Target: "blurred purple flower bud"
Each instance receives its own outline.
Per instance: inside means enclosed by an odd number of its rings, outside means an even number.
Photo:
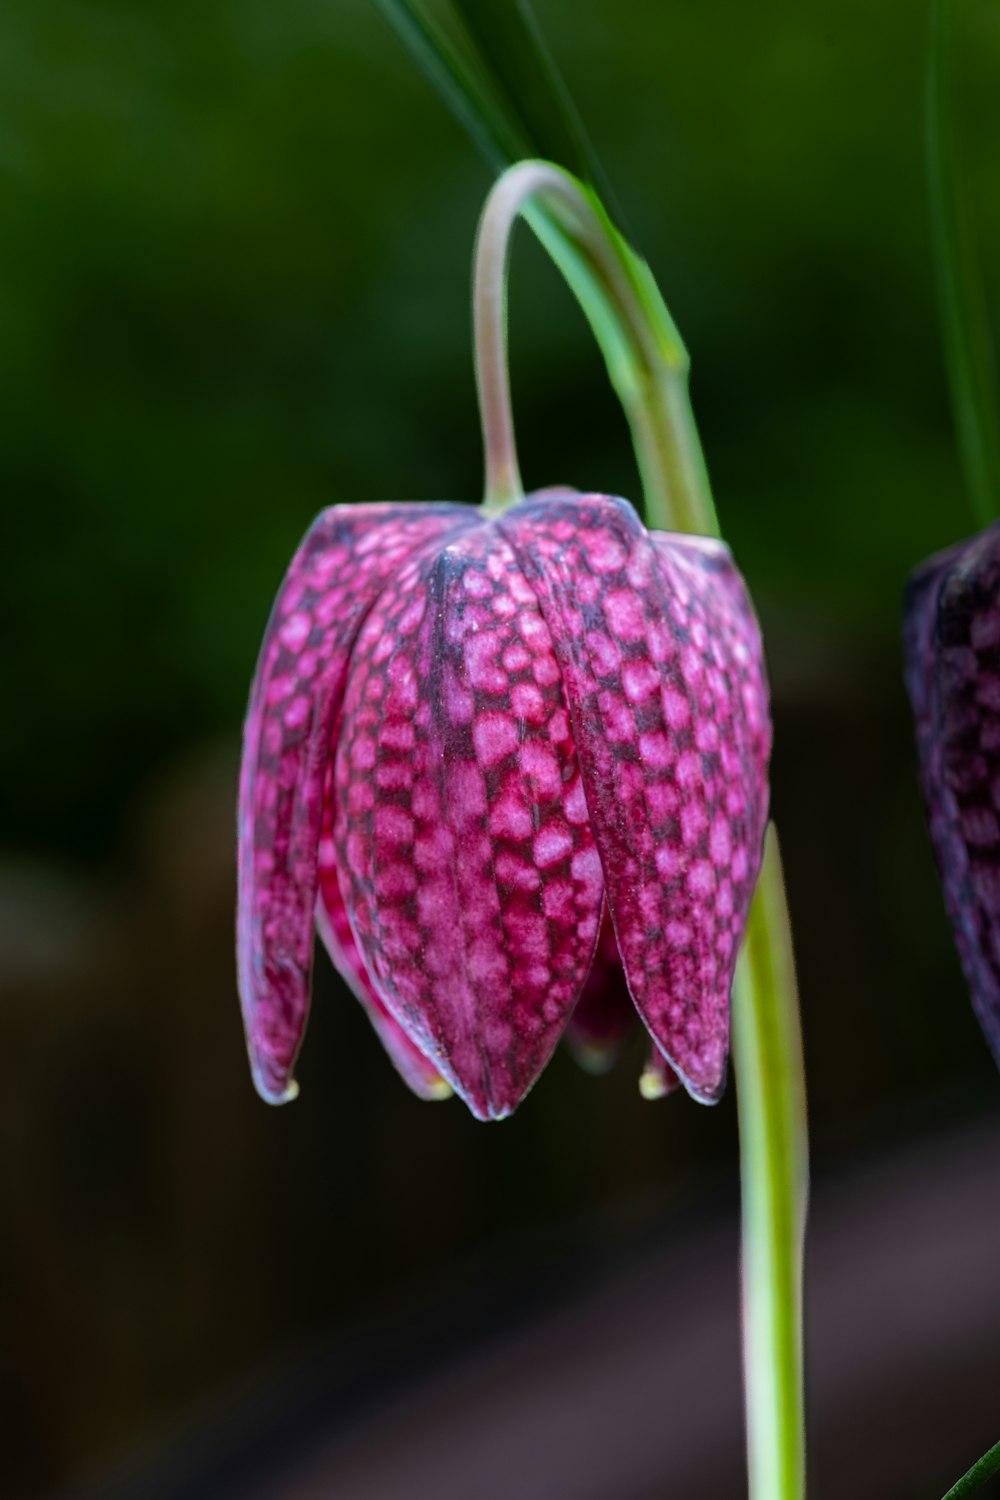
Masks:
[[[904,599],[904,657],[906,684],[915,714],[921,779],[931,837],[941,876],[946,907],[975,1011],[995,1058],[1000,1065],[1000,683],[1000,526],[999,522],[977,536],[927,560],[912,575]]]

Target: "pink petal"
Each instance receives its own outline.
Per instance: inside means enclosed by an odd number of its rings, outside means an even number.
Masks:
[[[768,768],[772,736],[768,683],[759,626],[744,581],[724,543],[708,537],[649,532],[659,557],[661,582],[684,589],[682,571],[693,577],[692,588],[713,631],[716,657],[708,662],[708,671],[720,666],[726,674],[732,691],[731,715],[717,693],[701,697],[716,721],[722,738],[725,726],[738,738],[744,765],[727,760],[737,782],[742,768],[749,786],[748,811],[751,821],[750,843],[757,851],[757,862],[750,885],[751,893],[756,884],[769,814]]]
[[[602,886],[558,668],[537,603],[495,525],[486,523],[398,572],[365,625],[353,656],[336,761],[336,847],[342,885],[358,944],[378,992],[414,1040],[480,1118],[502,1118],[523,1098],[550,1056],[588,972],[597,935]]]
[[[648,534],[627,502],[603,496],[570,497],[555,493],[532,498],[506,513],[499,522],[536,592],[562,670],[590,815],[629,988],[648,1029],[692,1096],[713,1103],[724,1086],[729,1030],[729,1003],[734,967],[759,866],[768,799],[766,771],[770,734],[759,633],[741,581],[723,544],[700,539]]]
[[[598,943],[590,973],[567,1026],[566,1039],[577,1062],[588,1072],[604,1073],[612,1066],[636,1021],[636,1013],[627,985],[610,914],[606,902],[603,908]]]
[[[419,1098],[430,1101],[451,1097],[452,1090],[434,1066],[413,1043],[379,998],[356,945],[342,897],[335,859],[332,832],[332,804],[325,797],[322,832],[319,847],[316,927],[331,960],[364,1009],[387,1053],[403,1080]]]
[[[276,601],[261,650],[245,726],[239,814],[237,947],[241,1001],[254,1080],[263,1098],[277,1104],[295,1095],[291,1074],[307,1018],[311,976],[318,851],[324,777],[352,644],[381,587],[403,562],[434,539],[475,523],[468,507],[438,505],[361,505],[331,507],[316,520],[293,560]]]

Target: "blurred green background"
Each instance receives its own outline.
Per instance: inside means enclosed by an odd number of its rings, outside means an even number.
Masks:
[[[324,963],[294,1109],[269,1113],[250,1092],[231,962],[233,795],[241,713],[273,590],[313,513],[335,500],[478,498],[481,461],[470,356],[469,257],[489,174],[369,0],[8,1],[0,11],[0,487],[4,496],[5,732],[1,738],[0,968],[6,1038],[2,1153],[9,1224],[0,1242],[0,1315],[12,1334],[0,1392],[16,1419],[6,1457],[18,1494],[77,1479],[216,1390],[301,1341],[365,1324],[426,1277],[447,1288],[478,1283],[497,1259],[531,1258],[544,1234],[629,1233],[733,1184],[734,1110],[638,1100],[638,1052],[597,1082],[558,1059],[516,1118],[499,1130],[409,1099]],[[783,837],[797,941],[817,1171],[997,1110],[1000,1087],[963,992],[922,822],[897,646],[899,593],[914,563],[974,528],[957,467],[934,308],[923,157],[924,6],[911,1],[537,0],[536,12],[622,205],[629,235],[651,264],[693,356],[693,393],[724,530],[749,580],[765,629],[775,697],[774,808]],[[512,374],[525,478],[637,495],[627,433],[581,315],[526,230],[517,243],[511,298]],[[1000,7],[963,0],[958,8],[958,123],[994,315],[1000,314]]]

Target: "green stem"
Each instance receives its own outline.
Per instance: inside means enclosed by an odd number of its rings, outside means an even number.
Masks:
[[[518,462],[512,410],[507,349],[507,275],[513,229],[526,198],[548,184],[548,169],[527,161],[505,171],[491,190],[482,213],[477,237],[473,281],[474,360],[484,448],[485,468],[484,507],[495,514],[524,496]]]
[[[596,195],[568,173],[549,163],[531,160],[508,169],[495,184],[483,213],[477,245],[474,297],[476,365],[486,456],[486,504],[499,509],[521,493],[511,415],[506,356],[505,289],[510,237],[518,214],[524,216],[558,265],[577,297],[603,352],[609,375],[629,422],[642,478],[648,520],[669,529],[719,534],[702,451],[688,400],[688,356],[649,271],[611,224]]]
[[[608,280],[595,254],[595,240],[581,236],[571,219],[529,208],[525,216],[576,296],[601,349],[610,378],[628,421],[642,482],[647,522],[661,529],[716,535],[720,533],[703,453],[689,398],[689,356],[649,269],[618,232],[592,190],[575,184],[592,211],[592,221],[615,276]]]
[[[611,380],[627,412],[643,482],[647,522],[661,529],[720,535],[705,465],[688,394],[688,356],[649,272],[617,232],[595,196],[564,171],[544,162],[523,162],[508,170],[494,187],[481,222],[474,293],[478,380],[487,457],[487,507],[500,510],[519,493],[506,357],[504,285],[510,235],[518,212],[527,218],[574,290],[603,351]],[[805,1462],[802,1342],[802,1262],[806,1204],[807,1148],[804,1081],[791,938],[776,836],[772,826],[736,977],[733,1017],[733,1055],[738,1091],[743,1209],[743,1295],[747,1434],[751,1500],[802,1500]]]
[[[1000,1441],[990,1449],[970,1468],[944,1496],[942,1500],[961,1500],[972,1493],[983,1481],[1000,1472]]]
[[[975,239],[962,193],[950,111],[950,33],[948,0],[933,0],[927,82],[926,128],[932,238],[946,370],[962,468],[973,508],[981,525],[986,526],[1000,514],[1000,401],[984,289],[975,250]]]
[[[734,986],[732,1053],[737,1077],[743,1211],[744,1374],[751,1500],[796,1500],[805,1493],[802,1326],[802,1267],[808,1176],[805,1093],[794,964],[777,837],[772,824]]]

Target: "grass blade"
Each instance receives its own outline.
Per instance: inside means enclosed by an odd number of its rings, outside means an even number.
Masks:
[[[396,30],[435,89],[449,107],[493,169],[499,171],[514,161],[535,153],[509,102],[500,95],[483,70],[472,46],[456,26],[446,27],[423,0],[376,0],[377,5]]]
[[[975,240],[962,191],[959,156],[955,146],[952,112],[950,37],[950,0],[932,0],[930,44],[927,79],[927,151],[933,248],[947,375],[964,477],[977,518],[984,527],[1000,515],[1000,399],[985,296],[975,248]]]

